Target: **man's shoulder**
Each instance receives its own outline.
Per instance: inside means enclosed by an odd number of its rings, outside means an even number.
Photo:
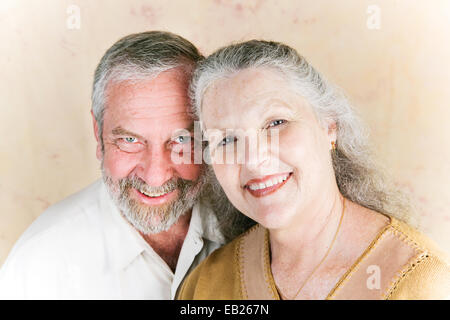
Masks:
[[[19,242],[26,241],[35,237],[41,237],[50,230],[54,230],[59,227],[63,227],[75,223],[81,223],[80,217],[85,217],[86,214],[94,212],[100,209],[100,192],[102,185],[101,180],[98,180],[81,190],[52,205],[43,212],[29,227],[23,234],[19,240]]]
[[[4,295],[22,297],[28,292],[29,293],[41,286],[47,286],[48,290],[58,288],[60,280],[72,272],[73,267],[82,268],[87,264],[102,267],[103,256],[101,254],[103,246],[102,238],[101,207],[101,181],[97,181],[80,191],[53,205],[43,212],[22,235],[14,246],[0,271],[0,282],[2,287],[9,288],[10,293],[3,292]],[[0,290],[0,298],[2,295],[2,290]]]
[[[97,219],[96,214],[101,208],[100,191],[102,182],[99,180],[78,192],[47,208],[26,230],[15,244],[9,255],[7,260],[12,258],[16,259],[23,255],[24,257],[36,254],[50,254],[56,251],[56,248],[65,246],[69,242],[77,238],[93,226],[98,225],[95,221]]]

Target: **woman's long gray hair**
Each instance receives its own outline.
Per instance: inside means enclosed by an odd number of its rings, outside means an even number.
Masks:
[[[190,94],[193,104],[194,111],[198,119],[202,121],[201,109],[203,96],[207,88],[216,80],[230,76],[239,71],[249,68],[268,68],[278,72],[294,85],[295,90],[309,102],[319,122],[323,125],[330,120],[334,120],[337,126],[337,139],[336,150],[332,152],[332,161],[338,187],[343,196],[365,207],[412,223],[410,214],[412,207],[408,198],[403,192],[394,188],[392,183],[387,180],[386,175],[380,165],[376,164],[369,149],[368,135],[366,130],[345,96],[336,86],[332,85],[301,56],[292,48],[280,43],[264,41],[253,40],[221,48],[200,63],[197,67],[191,83]],[[238,233],[253,223],[224,204],[222,220],[225,230],[231,230],[229,234]],[[218,193],[223,193],[217,182],[212,178],[210,189]]]

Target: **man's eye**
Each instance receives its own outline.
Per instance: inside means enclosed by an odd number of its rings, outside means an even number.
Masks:
[[[276,119],[278,120],[271,121],[268,126],[269,127],[274,127],[282,124],[287,122],[286,120],[280,119]]]
[[[133,137],[128,137],[124,138],[125,141],[129,143],[136,143],[138,141],[137,138]]]
[[[233,136],[228,136],[221,140],[221,143],[220,141],[219,146],[223,146],[230,143],[238,141],[237,140],[237,138]]]
[[[174,141],[181,144],[185,144],[190,142],[191,141],[191,137],[189,136],[179,136],[175,138]]]

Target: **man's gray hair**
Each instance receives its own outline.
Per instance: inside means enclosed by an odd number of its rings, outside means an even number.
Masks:
[[[92,110],[98,125],[98,136],[104,153],[103,134],[103,120],[107,87],[110,83],[128,80],[137,81],[156,77],[162,72],[179,67],[191,77],[197,63],[204,58],[193,44],[187,40],[170,32],[156,31],[150,31],[126,36],[118,41],[106,51],[95,71],[92,95]],[[218,219],[220,231],[228,241],[247,229],[253,222],[233,207],[222,190],[215,188],[216,184],[214,176],[207,167],[204,184],[199,198],[205,199],[211,206]]]
[[[160,73],[174,68],[181,67],[189,74],[192,72],[197,62],[204,58],[192,43],[182,37],[169,32],[159,31],[150,31],[129,35],[122,38],[106,51],[95,71],[94,78],[92,96],[92,110],[98,125],[98,134],[103,148],[102,134],[103,126],[103,117],[105,108],[106,92],[107,86],[112,82],[118,82],[126,80],[135,80],[146,79],[155,77]]]
[[[369,150],[368,137],[367,132],[347,99],[340,89],[330,83],[290,46],[275,42],[252,40],[246,42],[235,44],[221,48],[200,63],[197,67],[190,88],[190,96],[192,100],[194,111],[201,122],[202,100],[205,92],[212,83],[219,79],[231,76],[241,70],[252,68],[264,68],[276,71],[284,77],[293,86],[294,90],[309,102],[320,124],[324,126],[328,120],[334,120],[337,126],[337,141],[336,150],[331,153],[332,161],[338,186],[343,196],[367,208],[405,220],[414,223],[407,215],[413,210],[407,195],[393,187],[393,183],[386,183],[386,176],[380,166],[376,164]]]

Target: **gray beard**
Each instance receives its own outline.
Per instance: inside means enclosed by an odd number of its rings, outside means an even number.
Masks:
[[[196,182],[174,177],[161,186],[155,187],[149,186],[141,179],[135,176],[123,178],[119,180],[115,183],[112,178],[106,174],[102,164],[102,176],[105,184],[110,195],[124,217],[140,232],[146,235],[153,234],[168,230],[182,216],[191,210],[198,198],[201,190],[206,180],[206,176],[202,172]],[[161,206],[152,206],[146,205],[133,198],[130,194],[133,188],[150,193],[164,193],[178,189],[179,194],[177,198],[166,204]]]

